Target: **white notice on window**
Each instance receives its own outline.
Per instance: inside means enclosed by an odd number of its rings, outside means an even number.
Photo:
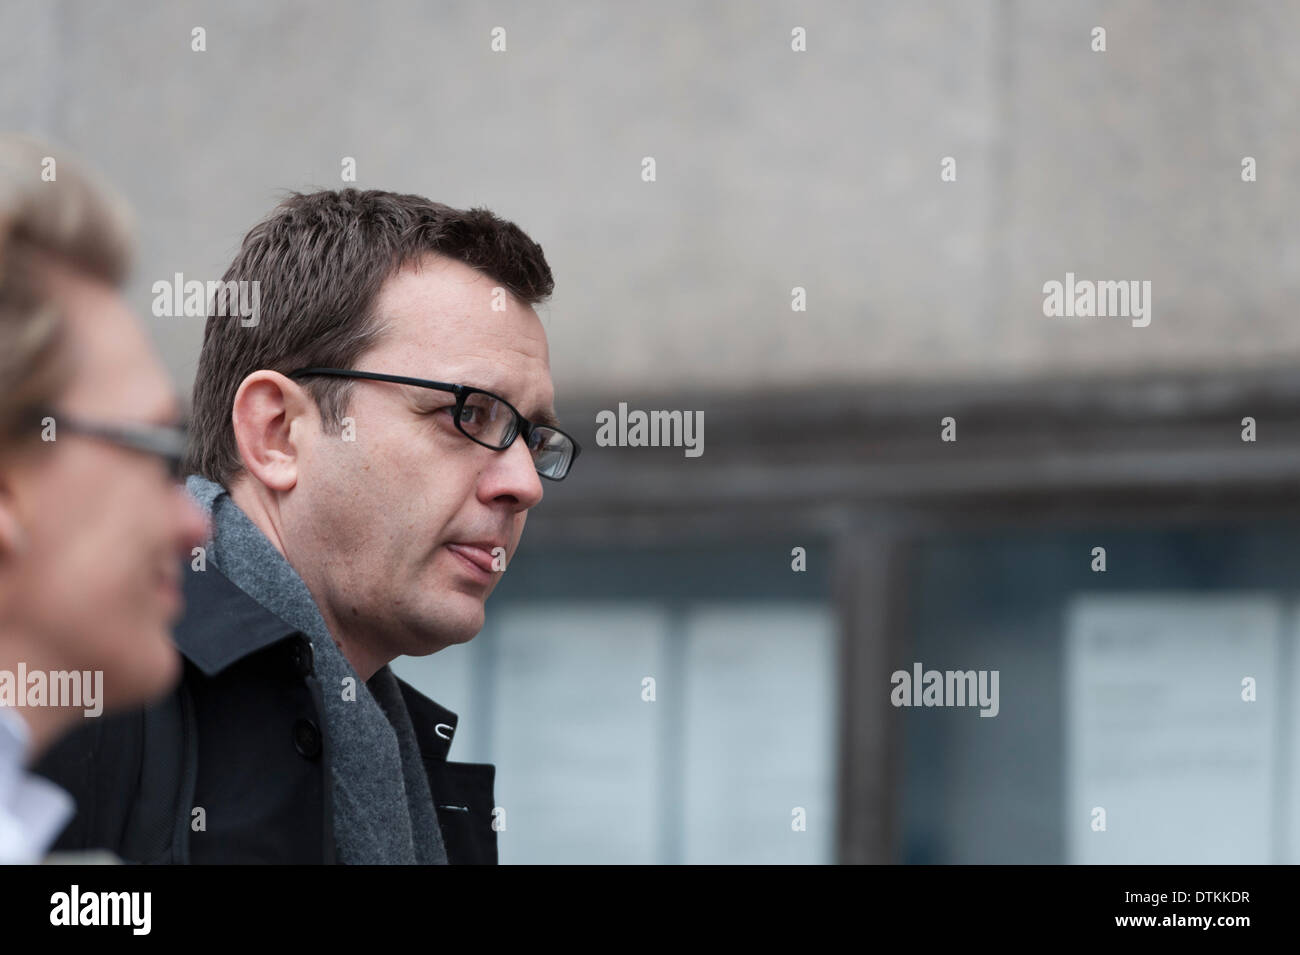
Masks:
[[[1213,864],[1266,863],[1274,860],[1275,735],[1278,698],[1277,658],[1281,613],[1278,601],[1261,595],[1080,595],[1067,608],[1065,626],[1066,849],[1069,863]]]

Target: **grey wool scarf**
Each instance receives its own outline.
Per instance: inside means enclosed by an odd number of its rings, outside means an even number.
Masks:
[[[195,474],[186,480],[187,492],[211,515],[214,538],[207,546],[207,560],[258,603],[306,635],[312,644],[316,674],[322,687],[325,726],[323,735],[332,771],[334,834],[338,861],[347,864],[447,864],[447,858],[413,726],[395,676],[387,665],[364,683],[332,639],[307,586],[282,555],[232,500],[224,487]],[[356,686],[355,700],[343,699],[346,677]]]

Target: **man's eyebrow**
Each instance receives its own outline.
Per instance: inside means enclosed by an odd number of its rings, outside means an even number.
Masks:
[[[551,409],[547,408],[529,417],[529,421],[534,424],[555,428],[559,428],[560,422],[555,412]]]
[[[490,379],[482,379],[488,383],[484,384],[477,380],[471,383],[454,376],[449,379],[441,379],[449,383],[459,382],[468,386],[500,397],[517,407],[505,393],[507,389],[504,384]],[[525,414],[524,416],[530,423],[559,429],[560,421],[553,407],[549,406],[531,415]],[[427,395],[436,395],[440,393],[426,388],[419,388],[414,390],[423,392]],[[446,393],[441,393],[445,399],[451,397]]]
[[[531,415],[523,414],[527,420],[534,424],[556,428],[560,428],[560,422],[557,414],[552,406],[548,406]],[[489,393],[500,396],[516,407],[511,399],[505,395],[505,387],[481,386],[476,386]]]

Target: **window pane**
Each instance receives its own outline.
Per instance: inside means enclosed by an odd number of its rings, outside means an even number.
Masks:
[[[686,662],[685,805],[684,861],[690,863],[824,863],[834,861],[835,805],[836,633],[833,615],[821,604],[764,603],[755,605],[714,605],[688,614]],[[803,810],[806,831],[792,829],[795,808]]]

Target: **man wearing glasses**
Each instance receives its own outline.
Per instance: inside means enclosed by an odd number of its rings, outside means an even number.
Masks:
[[[128,215],[120,200],[61,150],[28,137],[0,134],[0,863],[40,862],[75,810],[68,792],[32,775],[30,765],[68,732],[101,726],[108,713],[163,697],[177,683],[182,667],[170,634],[181,609],[179,560],[207,537],[203,516],[175,479],[184,445],[175,390],[119,287],[129,273],[134,244]]]
[[[458,210],[415,196],[347,190],[292,196],[247,235],[223,282],[260,282],[261,319],[246,327],[215,303],[210,311],[194,389],[189,491],[210,514],[215,534],[186,576],[188,610],[175,635],[187,663],[173,718],[154,735],[179,743],[114,773],[142,781],[98,790],[100,800],[136,806],[122,836],[98,830],[91,820],[66,847],[105,847],[138,861],[410,863],[496,862],[492,766],[447,761],[457,717],[396,678],[387,665],[399,655],[426,655],[473,638],[484,624],[484,603],[517,549],[528,511],[543,499],[543,482],[567,477],[580,446],[557,425],[546,335],[533,306],[551,295],[554,281],[541,249],[516,226],[483,209]]]

